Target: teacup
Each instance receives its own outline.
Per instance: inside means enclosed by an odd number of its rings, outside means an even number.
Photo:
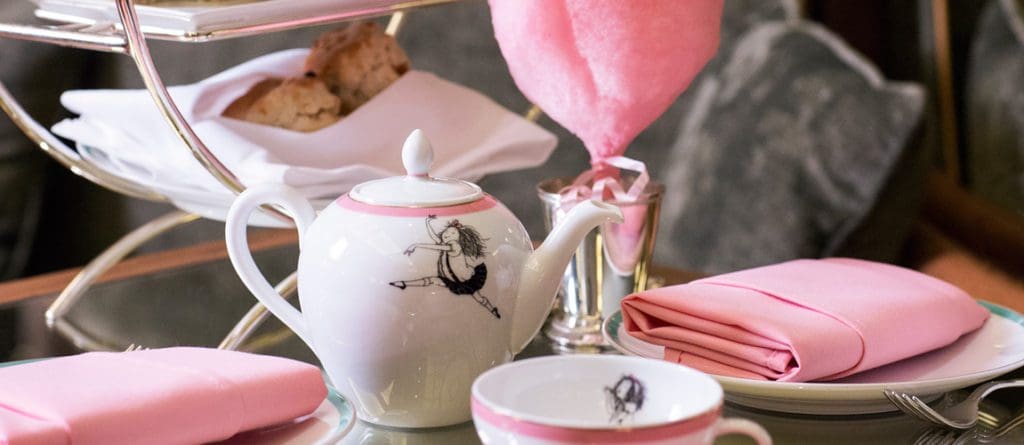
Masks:
[[[636,357],[614,356],[577,356],[544,357],[514,362],[489,370],[477,378],[472,387],[472,413],[479,437],[486,445],[521,444],[527,445],[585,443],[648,444],[711,444],[717,436],[735,433],[751,436],[759,445],[771,445],[771,438],[763,428],[750,420],[722,418],[723,390],[716,381],[704,373],[673,363]]]

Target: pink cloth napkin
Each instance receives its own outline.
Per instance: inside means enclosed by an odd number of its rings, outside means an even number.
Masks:
[[[326,397],[327,391],[317,367],[293,360],[238,352],[199,348],[170,348],[122,353],[90,353],[42,361],[0,369],[0,445],[177,444],[194,444],[226,439],[239,432],[276,424],[313,412]]]
[[[983,325],[990,314],[963,291],[947,283],[912,270],[886,264],[850,259],[837,258],[821,260],[799,260],[711,277],[683,285],[662,288],[631,295],[621,302],[626,331],[634,337],[665,347],[665,358],[716,375],[795,382],[837,379],[945,346]]]

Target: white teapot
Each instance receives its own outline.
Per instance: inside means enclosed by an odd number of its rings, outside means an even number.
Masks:
[[[584,236],[602,222],[622,222],[622,214],[616,206],[594,201],[577,204],[535,252],[523,226],[508,209],[470,182],[432,177],[427,173],[433,156],[430,144],[418,129],[408,137],[401,155],[408,175],[363,182],[328,206],[316,217],[312,205],[293,190],[281,185],[252,186],[238,197],[228,213],[226,225],[227,248],[232,264],[248,289],[314,351],[336,389],[357,406],[359,418],[372,423],[398,427],[433,427],[470,421],[470,387],[481,372],[511,360],[537,333],[548,314],[567,263]],[[265,204],[278,205],[294,217],[299,233],[298,292],[302,313],[279,296],[258,270],[246,241],[247,221],[254,210]]]

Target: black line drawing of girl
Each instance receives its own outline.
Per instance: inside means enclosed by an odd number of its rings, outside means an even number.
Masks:
[[[613,386],[604,388],[607,398],[607,407],[611,414],[609,421],[618,424],[622,424],[625,419],[632,416],[641,409],[645,400],[645,387],[637,378],[631,375],[623,375]]]
[[[403,253],[409,257],[418,249],[426,249],[438,252],[437,275],[417,279],[389,282],[390,285],[404,290],[408,287],[424,287],[432,285],[443,286],[456,295],[471,295],[475,301],[497,318],[501,318],[500,312],[480,291],[484,286],[487,276],[487,269],[484,263],[485,253],[485,241],[475,228],[462,224],[456,219],[452,219],[439,231],[435,231],[431,224],[433,220],[437,219],[437,215],[428,215],[425,221],[427,231],[434,243],[417,243],[410,245]]]

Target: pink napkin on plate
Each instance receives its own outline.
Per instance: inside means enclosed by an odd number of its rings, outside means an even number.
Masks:
[[[327,391],[318,367],[289,359],[214,349],[181,347],[120,353],[89,353],[0,368],[0,445],[117,444],[194,444],[226,439],[239,432],[282,423],[314,411],[326,397]]]
[[[622,301],[623,323],[629,335],[665,347],[665,358],[716,375],[795,382],[837,379],[939,348],[982,326],[990,314],[963,291],[947,283],[915,271],[891,265],[854,259],[833,258],[821,260],[798,260],[716,276],[684,284],[633,294]]]

